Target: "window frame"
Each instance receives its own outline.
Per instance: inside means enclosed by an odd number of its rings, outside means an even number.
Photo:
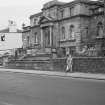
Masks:
[[[66,39],[65,32],[65,28],[66,27],[62,26],[62,39],[65,40]]]
[[[34,43],[37,44],[38,44],[38,35],[36,31],[34,34]]]
[[[75,38],[75,33],[73,36],[75,26],[74,25],[70,25],[69,28],[69,38],[70,40],[74,40]]]
[[[70,17],[74,15],[74,7],[70,7],[69,9],[69,13]]]
[[[61,19],[65,18],[64,17],[64,9],[62,9],[61,12]]]

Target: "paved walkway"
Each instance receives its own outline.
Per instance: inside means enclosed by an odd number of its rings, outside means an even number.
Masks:
[[[27,73],[36,74],[43,75],[56,76],[67,77],[78,78],[91,79],[104,80],[105,80],[105,74],[98,74],[84,73],[75,72],[71,73],[60,72],[52,71],[44,71],[34,70],[30,70],[16,69],[8,69],[0,68],[0,71],[10,72],[23,73]]]

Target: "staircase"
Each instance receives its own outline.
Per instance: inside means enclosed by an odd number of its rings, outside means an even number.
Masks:
[[[34,55],[27,55],[16,60],[12,60],[9,62],[8,63],[7,67],[5,68],[14,69],[24,69],[33,70],[37,70],[52,71],[62,71],[62,70],[64,71],[66,67],[65,60],[61,59],[57,59],[56,61],[56,59],[52,59],[51,54],[49,53],[44,52],[40,51],[39,51]]]
[[[8,62],[8,64],[7,68],[14,69],[30,69],[43,70],[41,69],[46,70],[51,69],[50,60],[51,62],[51,54],[44,52],[41,51],[43,50],[38,50],[40,51],[37,51],[35,55],[25,55],[21,57],[20,58],[15,60],[10,60],[12,61]]]

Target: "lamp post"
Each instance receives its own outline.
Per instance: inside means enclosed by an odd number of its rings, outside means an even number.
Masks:
[[[102,48],[103,56],[105,56],[105,0],[103,0],[103,8],[104,6],[103,11],[104,11],[103,18],[103,40],[102,45],[103,47]]]
[[[104,17],[104,29],[103,27],[104,31],[103,30],[104,34],[104,38],[105,36],[105,0],[103,0],[104,7],[103,11],[104,9],[104,14],[103,19]]]
[[[103,18],[103,31],[104,35],[103,35],[105,39],[105,0],[98,0],[103,3],[103,8],[104,6],[103,13],[104,11]]]

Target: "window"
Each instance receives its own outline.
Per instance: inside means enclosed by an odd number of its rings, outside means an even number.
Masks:
[[[35,17],[34,21],[34,25],[36,25],[36,23],[37,19]]]
[[[38,43],[37,32],[35,32],[34,37],[34,43]]]
[[[88,34],[88,29],[89,31],[88,27],[85,28],[86,32],[86,37]]]
[[[11,21],[11,24],[13,24],[13,21]]]
[[[64,16],[64,10],[61,10],[61,17],[63,20]]]
[[[69,39],[75,39],[74,26],[75,25],[70,25],[69,30]]]
[[[97,25],[97,37],[102,37],[103,35],[103,26],[102,22],[99,22]]]
[[[95,10],[91,10],[91,14],[95,14]]]
[[[62,27],[62,39],[65,39],[65,27]]]
[[[44,30],[45,43],[45,47],[49,47],[50,45],[50,32],[48,27],[47,26]]]
[[[101,12],[103,11],[103,8],[99,8],[98,11]]]
[[[70,10],[70,16],[73,16],[74,14],[74,7],[71,7]]]
[[[28,35],[27,38],[27,45],[28,47],[30,42],[28,41],[30,41],[30,37]]]

